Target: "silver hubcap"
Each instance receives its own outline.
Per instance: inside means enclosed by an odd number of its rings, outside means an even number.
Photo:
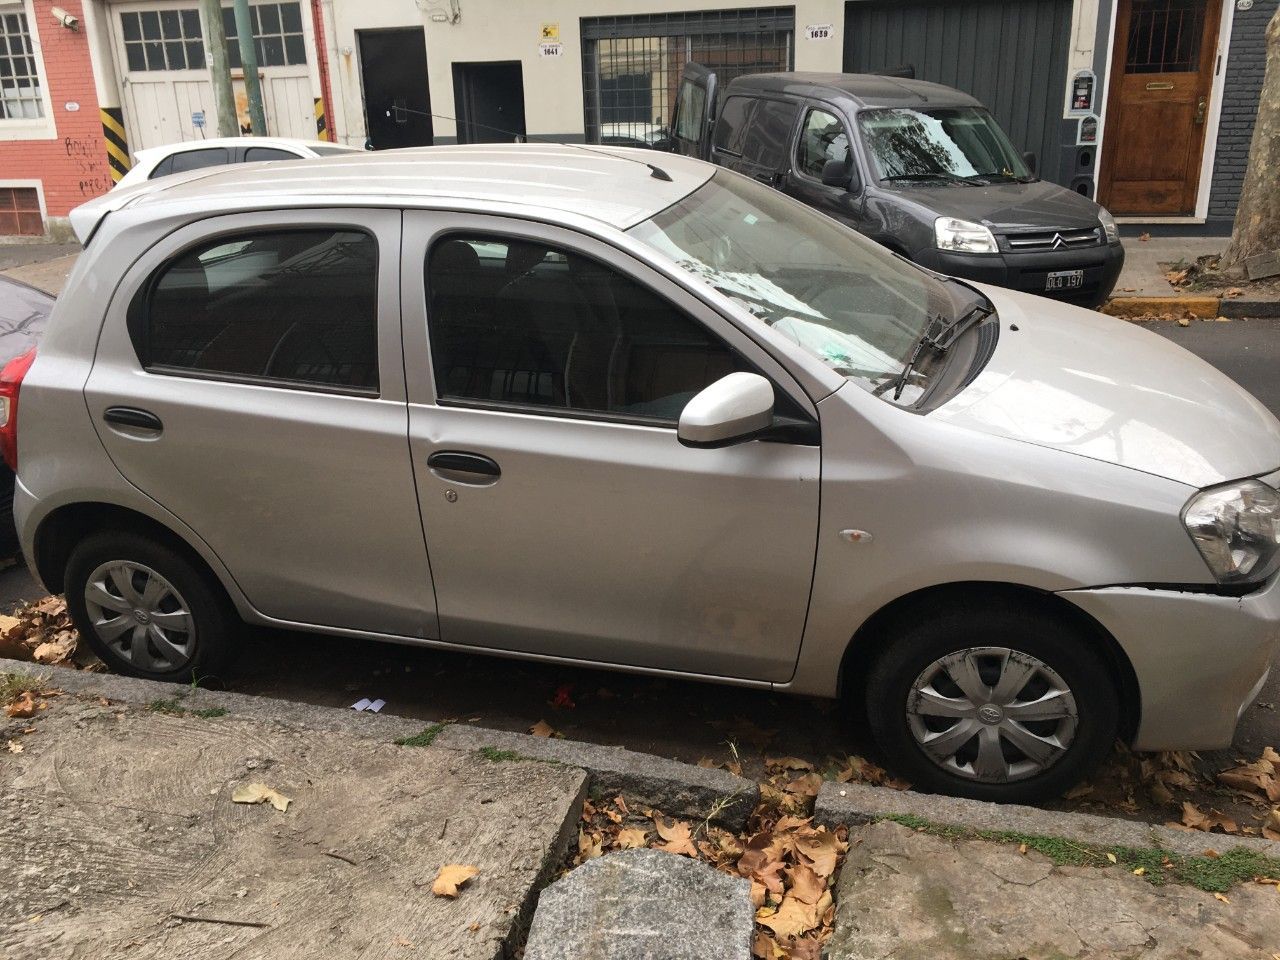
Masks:
[[[909,725],[918,744],[933,762],[952,773],[976,781],[998,783],[1024,779],[1048,769],[1064,755],[1074,739],[1078,716],[1075,698],[1059,675],[1036,657],[1004,647],[980,647],[961,650],[934,661],[914,680],[906,704]]]
[[[85,586],[86,607],[94,629],[99,638],[117,654],[142,670],[167,671],[186,667],[194,652],[195,627],[188,605],[175,588],[157,572],[144,565],[127,561],[111,561],[101,565],[93,571]]]

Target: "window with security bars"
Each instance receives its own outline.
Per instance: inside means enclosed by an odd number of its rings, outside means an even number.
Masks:
[[[44,115],[43,100],[35,55],[25,12],[22,7],[0,4],[0,119],[38,119]]]
[[[120,13],[120,22],[128,69],[132,71],[194,70],[205,68],[205,55],[202,37],[202,29],[198,9],[192,7],[185,9],[153,10],[124,12]]]
[[[307,63],[300,2],[266,3],[251,5],[249,11],[259,67],[270,67],[302,65]],[[240,69],[242,65],[238,43],[238,35],[232,9],[223,8],[224,28],[228,43],[228,59],[232,69]]]
[[[626,146],[650,146],[667,136],[684,64],[696,62],[716,71],[721,85],[742,74],[792,70],[794,50],[794,15],[792,7],[589,18],[582,19],[585,119],[587,141]]]
[[[33,188],[0,188],[0,235],[19,235],[38,236],[44,234],[44,225],[37,190]]]
[[[1130,73],[1158,73],[1189,72],[1198,71],[1206,10],[1206,0],[1133,0],[1128,39],[1125,72]]]

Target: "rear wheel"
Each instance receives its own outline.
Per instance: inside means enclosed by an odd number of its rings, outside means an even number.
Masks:
[[[1086,776],[1111,748],[1118,725],[1118,695],[1105,661],[1077,630],[1046,612],[985,604],[974,608],[936,610],[902,625],[869,672],[866,696],[869,725],[887,760],[919,789],[992,801],[1025,802],[1057,796]]]
[[[206,681],[219,675],[231,658],[239,620],[221,588],[207,571],[171,546],[131,532],[105,531],[89,536],[74,549],[68,561],[65,582],[68,609],[81,635],[96,654],[114,671],[144,678],[172,681]]]

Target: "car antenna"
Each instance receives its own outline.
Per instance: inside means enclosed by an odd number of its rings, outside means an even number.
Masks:
[[[517,134],[512,131],[472,121],[471,126],[479,127],[513,137],[517,142],[530,141],[570,147],[615,159],[619,159],[643,165],[649,169],[651,178],[666,182],[673,182],[673,178],[663,169],[655,164],[632,157],[596,150],[584,144],[557,141],[542,137],[523,134]],[[403,122],[400,117],[405,114],[412,114],[432,118],[448,120],[456,124],[460,123],[456,118],[446,115],[415,110],[396,104],[386,113],[398,123]]]

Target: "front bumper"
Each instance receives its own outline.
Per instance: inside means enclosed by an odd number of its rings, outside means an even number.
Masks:
[[[1114,637],[1132,664],[1139,688],[1140,717],[1133,745],[1138,750],[1215,749],[1230,746],[1238,719],[1261,690],[1280,644],[1280,578],[1278,574],[1257,591],[1241,598],[1164,588],[1118,587],[1065,591],[1061,595],[1095,618]]]
[[[1123,247],[1117,243],[1083,249],[1025,253],[969,254],[927,248],[912,258],[922,265],[944,274],[1039,295],[1092,308],[1104,303],[1114,288],[1125,260]],[[1072,290],[1050,292],[1045,289],[1048,272],[1083,269],[1083,286]]]

